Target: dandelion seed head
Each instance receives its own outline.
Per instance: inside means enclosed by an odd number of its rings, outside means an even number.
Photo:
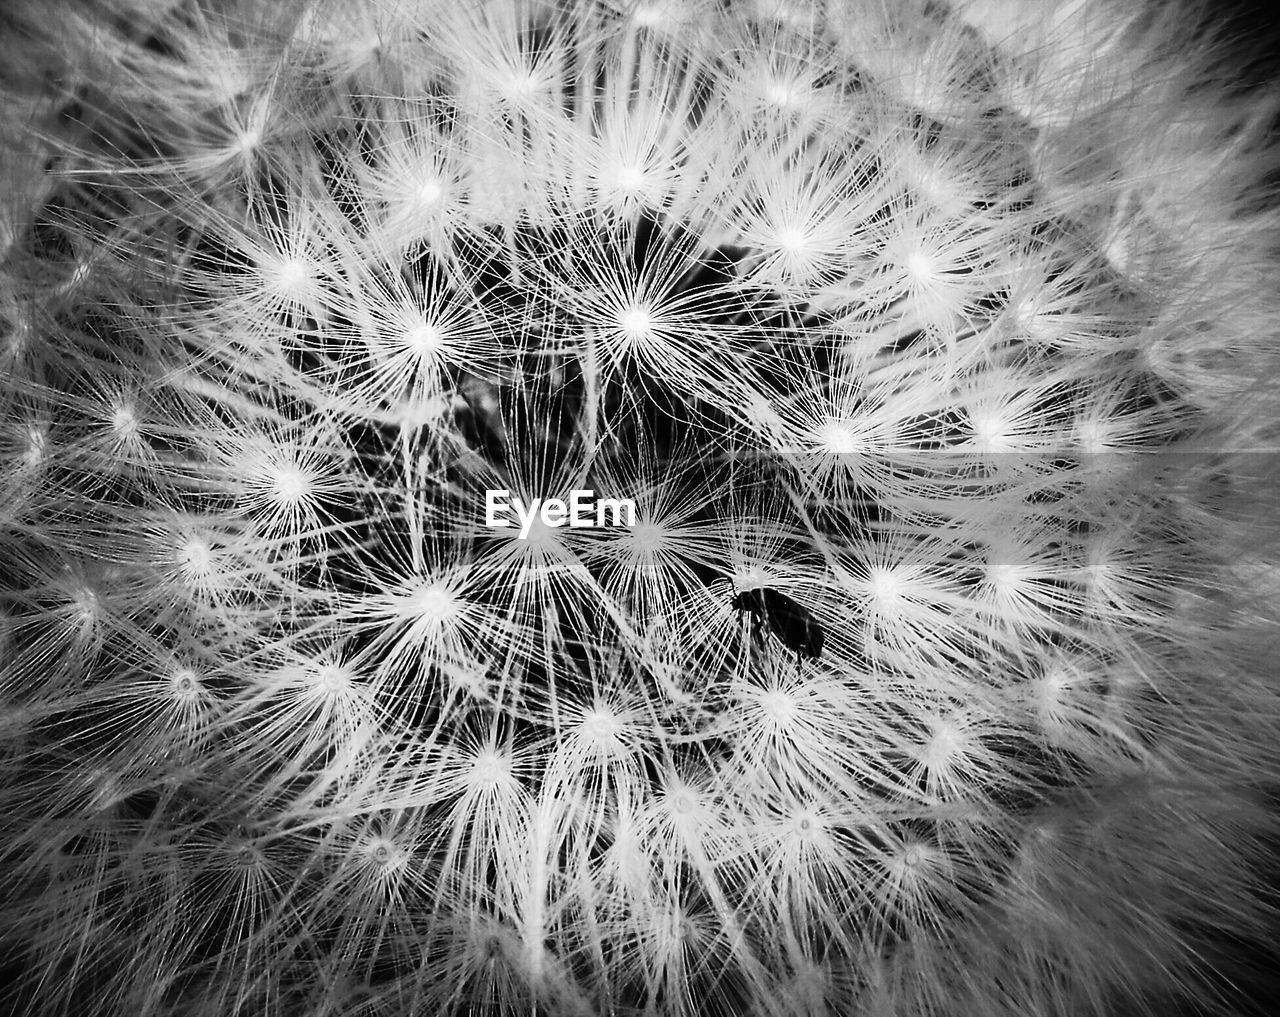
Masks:
[[[29,471],[37,470],[46,460],[48,445],[48,427],[40,425],[33,424],[28,426],[26,447],[21,460],[23,469]]]
[[[395,840],[385,836],[374,836],[363,841],[358,848],[359,853],[370,866],[384,875],[405,867],[408,861],[408,853],[397,844]]]
[[[867,589],[878,606],[882,608],[891,609],[905,602],[909,598],[911,586],[909,581],[893,569],[877,567],[869,570],[867,581]]]
[[[215,572],[215,560],[213,547],[207,539],[193,535],[180,540],[176,548],[176,560],[183,577],[193,583],[211,578]]]
[[[919,753],[920,760],[931,770],[938,772],[947,772],[952,769],[957,760],[965,758],[972,750],[969,733],[953,718],[947,717],[938,717],[932,721],[928,738]]]
[[[110,416],[110,428],[121,441],[130,441],[138,436],[140,427],[138,418],[133,407],[125,402],[114,407]]]
[[[312,297],[317,276],[317,272],[314,265],[304,258],[286,255],[280,256],[266,255],[259,260],[258,270],[266,287],[274,294],[283,299],[303,304]]]
[[[769,75],[761,86],[761,94],[764,99],[781,110],[792,111],[805,108],[812,99],[811,89],[802,81]]]
[[[316,698],[325,701],[336,701],[347,697],[358,684],[358,673],[350,666],[330,661],[321,660],[309,663],[302,673],[309,690]]]
[[[1025,568],[1020,563],[1011,550],[992,548],[988,550],[985,579],[986,583],[996,591],[1006,595],[1016,593],[1027,579]]]
[[[514,104],[532,101],[544,87],[543,83],[533,71],[513,68],[501,83],[501,93]]]
[[[713,814],[710,804],[696,788],[677,778],[671,778],[664,789],[662,801],[670,817],[678,827],[685,827],[687,824],[713,820]]]
[[[923,843],[910,842],[901,846],[894,852],[890,865],[890,871],[896,876],[904,880],[918,878],[929,867],[937,861],[938,853],[936,849]]]
[[[420,358],[424,361],[433,360],[445,344],[445,338],[441,329],[432,323],[424,322],[413,327],[406,333],[405,340],[406,346]]]
[[[229,838],[226,848],[233,869],[243,874],[259,874],[265,872],[267,865],[267,857],[257,839],[242,831],[238,831],[233,837]]]
[[[1068,730],[1077,699],[1088,692],[1089,679],[1078,670],[1062,662],[1058,662],[1045,667],[1035,677],[1031,693],[1037,720],[1043,730],[1051,736],[1059,735]]]
[[[472,759],[467,780],[470,787],[479,791],[499,789],[506,790],[515,786],[516,778],[511,758],[496,749],[488,748],[476,752]]]
[[[618,314],[616,320],[621,337],[628,343],[638,343],[655,338],[658,320],[650,306],[642,303],[632,303],[623,308]]]
[[[775,234],[775,242],[780,249],[793,256],[802,256],[810,249],[811,238],[802,227],[793,225],[784,227]]]
[[[667,544],[669,536],[668,529],[658,522],[648,519],[642,519],[624,535],[624,539],[640,551],[651,554],[659,551]]]
[[[984,412],[972,409],[969,413],[969,423],[973,435],[972,444],[976,450],[987,452],[1004,452],[1016,447],[1010,439],[1011,422],[1005,417],[995,412]]]
[[[648,177],[645,166],[641,163],[621,163],[615,166],[610,175],[609,180],[615,190],[629,196],[635,196],[644,192],[648,183]]]
[[[818,450],[833,455],[849,455],[868,452],[868,442],[853,422],[842,420],[830,420],[825,422],[815,430],[813,440]]]
[[[170,689],[176,700],[184,702],[192,702],[199,698],[202,686],[198,675],[194,669],[187,667],[175,668],[169,675],[168,682]]]
[[[1118,536],[1105,533],[1089,537],[1084,543],[1084,552],[1083,571],[1088,580],[1100,586],[1115,578],[1122,566]]]
[[[821,812],[811,807],[800,807],[788,816],[788,826],[791,836],[803,842],[815,842],[825,839],[827,832],[827,821]]]
[[[1052,326],[1053,322],[1048,303],[1044,296],[1029,289],[1014,295],[1006,310],[1009,320],[1015,328],[1023,330],[1032,336],[1053,336],[1056,331]]]
[[[780,687],[762,691],[757,700],[760,714],[772,729],[789,729],[794,725],[800,713],[800,705],[793,693]]]
[[[442,203],[446,193],[445,185],[441,179],[433,174],[423,173],[409,192],[410,202],[416,210],[425,211],[435,208]]]
[[[285,465],[278,469],[272,477],[271,487],[274,500],[282,506],[295,506],[311,495],[312,486],[309,478],[305,472],[296,466]]]
[[[910,277],[920,284],[928,284],[932,282],[938,277],[936,261],[926,249],[915,248],[908,251],[903,259],[903,265]]]
[[[1081,451],[1087,454],[1099,454],[1114,450],[1117,446],[1117,429],[1104,420],[1094,419],[1081,419],[1076,422],[1075,429],[1076,443]]]
[[[401,615],[427,624],[434,628],[443,628],[457,620],[463,611],[463,605],[455,591],[445,584],[438,582],[422,581],[417,587],[406,592],[401,599],[399,610]]]
[[[577,734],[597,758],[606,759],[614,758],[626,751],[625,735],[628,731],[628,722],[615,711],[604,706],[596,706],[585,711],[581,720],[577,727]]]
[[[101,616],[101,605],[98,592],[92,587],[86,584],[76,584],[70,591],[70,604],[74,611],[76,620],[83,624],[93,624],[99,621]]]
[[[780,442],[787,431],[786,421],[774,403],[765,397],[757,395],[749,399],[745,409],[745,418],[758,432]]]
[[[239,155],[249,155],[256,151],[263,143],[263,133],[260,127],[252,126],[235,133],[233,138],[232,151]]]
[[[782,282],[800,284],[817,274],[823,267],[828,258],[827,241],[811,229],[806,223],[785,225],[774,233],[770,244],[777,256]]]

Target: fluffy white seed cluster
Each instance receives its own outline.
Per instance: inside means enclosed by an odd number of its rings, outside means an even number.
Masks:
[[[1195,5],[977,0],[483,0],[116,0],[48,5],[30,0],[0,15],[5,121],[0,126],[0,892],[6,1004],[31,1015],[551,1014],[556,1015],[1102,1015],[1135,1006],[1226,1008],[1227,946],[1263,938],[1273,915],[1261,885],[1280,691],[1265,662],[1276,640],[1268,449],[1275,445],[1275,99],[1233,87],[1210,19]],[[499,488],[527,503],[586,490],[636,501],[635,526],[486,528],[485,493]],[[788,610],[754,619],[730,601],[763,588]],[[796,654],[799,624],[822,630],[821,654]]]

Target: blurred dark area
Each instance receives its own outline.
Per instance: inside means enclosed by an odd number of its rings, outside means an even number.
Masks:
[[[1232,39],[1236,50],[1230,57],[1236,64],[1237,82],[1244,87],[1255,87],[1280,83],[1280,4],[1273,0],[1213,0],[1209,5],[1209,15],[1223,30],[1225,37]]]

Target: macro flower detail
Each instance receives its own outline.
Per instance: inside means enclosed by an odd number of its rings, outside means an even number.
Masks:
[[[1275,514],[1278,97],[1269,82],[1230,81],[1235,29],[1202,3],[1080,2],[448,0],[21,0],[0,18],[0,566],[0,936],[5,1006],[30,1015],[894,1015],[1236,1013],[1279,917],[1267,853],[1276,831]]]

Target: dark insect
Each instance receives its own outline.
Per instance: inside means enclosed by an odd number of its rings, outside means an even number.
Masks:
[[[802,655],[818,659],[823,646],[824,632],[819,622],[809,610],[779,590],[767,587],[756,587],[733,596],[731,606],[737,610],[750,612],[757,628],[765,623],[785,646],[797,653],[797,662]]]

